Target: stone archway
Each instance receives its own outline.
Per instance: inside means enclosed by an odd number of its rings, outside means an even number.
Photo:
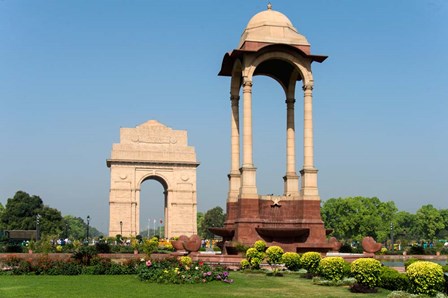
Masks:
[[[165,237],[171,237],[183,234],[188,235],[196,234],[197,230],[196,217],[197,211],[196,188],[196,168],[200,165],[197,161],[194,147],[188,146],[186,130],[174,130],[154,120],[151,120],[134,128],[120,128],[120,143],[113,145],[111,158],[106,161],[111,173],[111,182],[109,203],[110,207],[110,213],[109,236],[114,236],[121,233],[125,236],[136,236],[140,230],[139,222],[140,214],[140,187],[145,180],[154,179],[161,183],[164,189],[165,199]]]

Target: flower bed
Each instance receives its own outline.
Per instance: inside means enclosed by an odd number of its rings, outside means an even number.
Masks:
[[[204,283],[214,281],[220,281],[232,284],[233,280],[229,278],[229,273],[223,267],[219,266],[213,267],[203,263],[204,262],[193,262],[190,257],[183,257],[179,259],[173,258],[162,260],[142,260],[141,264],[138,269],[138,276],[140,280],[157,283],[176,284],[183,284]]]

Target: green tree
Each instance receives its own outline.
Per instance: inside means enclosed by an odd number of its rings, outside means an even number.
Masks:
[[[206,234],[204,233],[207,232],[203,230],[203,226],[204,214],[203,212],[197,212],[197,234],[202,237],[202,236]]]
[[[12,230],[33,230],[37,228],[37,217],[39,214],[39,226],[41,234],[52,235],[59,235],[63,229],[63,223],[62,216],[59,210],[45,206],[41,198],[35,195],[31,196],[27,193],[22,191],[17,191],[13,198],[9,198],[3,212],[1,212],[0,221],[5,229]]]
[[[371,236],[378,241],[384,241],[389,237],[390,229],[390,224],[397,210],[395,203],[391,201],[387,202],[382,202],[376,197],[369,198],[363,197],[350,197],[346,198],[332,198],[323,203],[321,210],[322,218],[325,224],[326,228],[330,228],[334,230],[334,236],[340,239],[353,240],[359,241],[366,236]]]
[[[4,226],[2,220],[1,222],[2,214],[3,214],[5,210],[4,206],[0,203],[0,230],[4,230]]]
[[[68,235],[70,238],[79,239],[77,240],[85,239],[87,235],[87,224],[83,219],[79,217],[75,217],[71,215],[67,215],[65,216],[64,217],[64,223],[65,225],[63,234],[65,238],[66,237],[65,230],[67,230]],[[102,235],[102,233],[98,231],[95,227],[89,226],[89,237],[97,237]]]
[[[443,221],[443,218],[440,212],[434,207],[430,204],[423,206],[417,210],[416,215],[416,222],[417,230],[421,239],[434,240],[437,233],[442,230],[445,229],[445,225]]]
[[[439,211],[441,216],[443,220],[444,226],[445,226],[444,229],[440,230],[437,235],[438,238],[447,240],[448,238],[448,209],[440,209]]]
[[[395,214],[394,221],[394,231],[395,239],[408,240],[406,241],[415,240],[419,240],[418,232],[416,226],[416,215],[405,211],[400,211]]]
[[[225,217],[225,213],[223,213],[223,209],[222,208],[218,206],[207,211],[204,215],[204,217],[201,226],[201,230],[203,233],[200,237],[210,239],[214,237],[214,236],[215,235],[208,231],[208,228],[213,227],[223,227],[224,225]]]
[[[36,217],[39,211],[44,208],[43,202],[40,197],[35,195],[31,196],[27,193],[22,191],[17,191],[13,198],[8,198],[4,211],[1,217],[1,221],[5,228],[11,230],[32,230],[36,229]]]

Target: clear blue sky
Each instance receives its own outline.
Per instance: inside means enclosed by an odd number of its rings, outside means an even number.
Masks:
[[[240,36],[251,17],[266,7],[267,1],[113,1],[39,1],[1,0],[0,9],[0,202],[4,204],[18,189],[40,196],[46,204],[68,214],[85,218],[89,213],[93,225],[106,233],[108,225],[109,170],[104,162],[110,155],[112,144],[119,142],[119,127],[133,127],[150,119],[155,119],[175,129],[188,129],[190,145],[194,146],[201,164],[198,170],[198,209],[203,212],[215,206],[225,207],[228,173],[230,166],[230,119],[229,78],[217,76],[223,55],[237,46]],[[312,64],[315,81],[314,97],[315,163],[319,171],[319,189],[322,200],[348,196],[376,196],[384,201],[393,200],[399,209],[414,212],[423,204],[432,204],[438,208],[448,208],[448,2],[444,0],[378,0],[374,1],[340,0],[291,1],[271,0],[273,8],[287,15],[299,32],[307,37],[315,54],[329,55],[329,59],[322,64]],[[254,85],[254,161],[256,166],[258,190],[261,194],[282,192],[285,167],[285,97],[277,83],[265,77],[256,77]],[[145,182],[142,194],[142,218],[161,218],[163,205],[162,187],[155,182]],[[301,96],[299,92],[296,118],[298,171],[302,164],[302,138]]]

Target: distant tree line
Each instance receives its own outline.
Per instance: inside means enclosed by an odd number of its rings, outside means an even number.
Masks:
[[[435,241],[438,239],[448,239],[448,209],[437,209],[430,204],[421,206],[415,214],[404,211],[399,211],[393,201],[383,202],[375,197],[370,198],[364,197],[348,197],[346,198],[332,198],[322,203],[321,211],[322,218],[327,229],[333,229],[332,235],[339,239],[346,240],[359,241],[366,236],[371,236],[380,242],[384,242],[390,239],[392,231],[394,239],[407,242],[416,241]]]
[[[4,207],[0,202],[0,230],[36,230],[38,225],[41,234],[55,236],[62,238],[83,239],[86,237],[87,225],[82,218],[69,215],[63,216],[59,210],[50,207],[44,204],[42,199],[38,196],[29,194],[23,191],[17,191],[13,198],[8,198],[6,205]],[[89,235],[92,237],[99,236],[102,234],[94,227],[89,227]]]

